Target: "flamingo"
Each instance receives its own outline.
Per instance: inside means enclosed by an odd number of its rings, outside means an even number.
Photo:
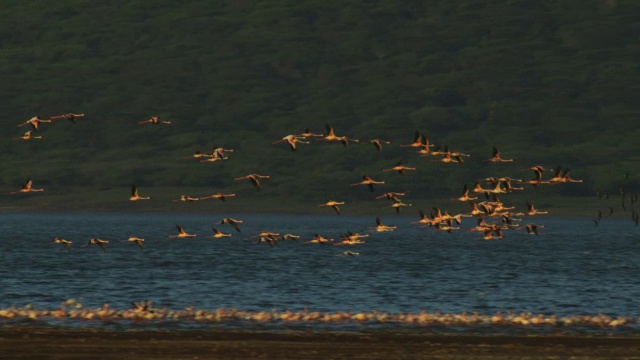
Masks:
[[[223,233],[217,229],[213,227],[212,228],[214,234],[208,238],[216,238],[227,237],[231,237],[232,235],[233,234],[229,234]]]
[[[131,193],[131,197],[128,199],[131,201],[148,200],[151,198],[149,197],[143,197],[139,195],[137,185],[133,184],[132,187]]]
[[[173,200],[173,202],[181,201],[184,202],[191,202],[201,200],[201,198],[196,197],[192,197],[188,195],[181,195],[180,199],[176,200]]]
[[[526,229],[527,233],[531,235],[538,235],[538,228],[542,228],[545,226],[529,223],[531,224],[527,224],[523,227],[518,228],[517,230]]]
[[[304,244],[308,244],[319,243],[324,244],[335,241],[334,240],[334,239],[325,238],[319,234],[315,234],[315,235],[311,240],[304,242]]]
[[[237,220],[232,218],[226,217],[228,218],[224,218],[218,222],[214,223],[217,224],[225,224],[225,223],[229,224],[235,228],[237,230],[235,231],[241,232],[239,225],[240,224],[244,223],[244,220]]]
[[[153,116],[149,119],[144,121],[139,122],[139,124],[152,124],[156,125],[161,124],[171,124],[171,122],[169,121],[160,120],[159,117],[160,116]]]
[[[399,215],[401,207],[412,206],[412,204],[410,204],[404,203],[399,200],[398,201],[394,201],[392,205],[390,206],[393,208],[395,208],[396,214]]]
[[[415,222],[411,222],[410,224],[424,224],[430,226],[432,225],[432,219],[428,219],[430,218],[421,210],[419,210],[419,212],[420,220],[419,220]]]
[[[53,121],[50,119],[43,119],[38,116],[35,116],[25,122],[18,125],[18,127],[21,127],[25,125],[30,125],[33,129],[34,130],[38,130],[39,127],[41,123],[50,123]]]
[[[394,192],[388,192],[386,193],[376,197],[376,199],[386,198],[387,199],[394,201],[399,201],[398,197],[400,196],[404,196],[405,194],[406,193]]]
[[[457,199],[459,201],[467,201],[479,199],[476,197],[469,197],[469,190],[467,185],[465,184],[463,188],[463,192],[462,196]]]
[[[309,128],[306,128],[303,133],[294,136],[306,138],[315,137],[324,137],[324,135],[322,134],[316,134],[312,132]]]
[[[398,226],[388,226],[384,224],[383,223],[379,217],[376,217],[376,224],[375,231],[380,232],[384,232],[393,231],[398,228],[396,227]]]
[[[358,256],[361,254],[359,252],[345,251],[341,253],[337,256],[347,256],[351,257]]]
[[[218,192],[217,192],[213,194],[213,195],[202,198],[203,199],[218,199],[222,201],[227,201],[225,200],[229,197],[234,197],[237,195],[234,193],[225,194]]]
[[[323,206],[332,207],[337,214],[340,215],[340,209],[338,206],[338,205],[342,205],[345,203],[343,202],[338,202],[333,200],[329,200],[328,202],[324,204],[320,204],[319,206]]]
[[[60,237],[56,237],[50,244],[62,244],[64,245],[66,249],[70,249],[72,242],[64,239]]]
[[[422,139],[419,131],[417,129],[414,134],[414,139],[412,143],[410,144],[405,144],[399,145],[402,147],[422,147],[427,144],[422,143]]]
[[[374,191],[373,185],[385,184],[385,181],[376,181],[372,179],[368,176],[364,174],[363,179],[363,180],[357,183],[351,184],[351,186],[363,185],[367,185],[369,187],[370,191]]]
[[[344,234],[343,234],[340,242],[335,243],[333,244],[337,246],[342,245],[352,245],[361,244],[365,243],[365,241],[360,239],[370,236],[367,234],[362,234],[356,233],[348,232]]]
[[[208,156],[209,155],[204,155],[208,158],[204,160],[200,160],[200,162],[215,162],[219,161],[228,160],[228,157],[221,157],[216,154],[218,153],[213,153],[215,154]]]
[[[512,162],[515,160],[511,159],[505,159],[501,158],[500,151],[494,145],[492,153],[492,157],[484,161],[491,162]]]
[[[382,144],[391,144],[391,142],[378,139],[374,139],[369,141],[377,150],[379,152],[381,152],[382,148]]]
[[[23,136],[16,138],[13,139],[16,140],[24,140],[37,139],[41,139],[44,137],[40,136],[35,136],[31,135],[32,131],[26,131]]]
[[[193,155],[184,157],[187,158],[194,158],[198,159],[206,156],[208,156],[199,151],[196,151]]]
[[[106,244],[110,243],[109,242],[108,240],[103,240],[95,238],[91,238],[88,243],[82,246],[83,248],[88,246],[94,244],[98,246],[104,251],[106,251]]]
[[[142,249],[144,248],[144,240],[143,238],[139,238],[133,235],[130,235],[127,240],[124,240],[127,242],[136,243],[137,246]]]
[[[207,156],[220,158],[224,160],[228,159],[225,155],[226,152],[233,152],[236,150],[232,149],[226,149],[222,147],[218,147],[213,149],[211,155],[209,155]]]
[[[534,173],[535,178],[531,180],[525,181],[525,183],[529,184],[537,188],[540,184],[548,184],[551,182],[547,181],[543,181],[542,178],[542,172],[546,170],[541,166],[535,166],[530,168]]]
[[[532,203],[528,202],[527,203],[528,210],[527,214],[531,216],[541,214],[548,214],[548,212],[546,211],[540,212],[542,211],[537,211]]]
[[[398,161],[395,166],[391,168],[387,169],[383,169],[383,172],[396,171],[401,175],[405,175],[405,171],[413,171],[417,169],[415,168],[404,166],[402,161]]]
[[[572,179],[570,176],[571,169],[566,169],[564,173],[563,174],[563,182],[566,183],[581,183],[584,181],[582,180]],[[623,200],[624,198],[624,193],[621,189],[621,193],[623,196]]]
[[[500,227],[496,225],[492,225],[489,229],[484,230],[484,235],[483,240],[501,239],[503,238],[503,234],[501,229]],[[495,232],[495,236],[493,235]]]
[[[260,183],[259,179],[264,178],[264,179],[268,179],[271,177],[266,175],[252,174],[250,174],[245,176],[236,178],[234,180],[238,181],[245,180],[250,180],[254,187],[259,191],[260,189]]]
[[[188,238],[195,237],[198,235],[196,234],[189,234],[185,231],[183,227],[179,225],[176,225],[177,231],[178,229],[178,234],[176,235],[169,235],[170,238]]]
[[[34,192],[42,192],[45,190],[41,188],[33,188],[32,186],[33,182],[30,178],[22,187],[20,190],[11,192],[9,194],[25,193]]]
[[[327,135],[322,138],[322,140],[330,142],[335,142],[339,141],[340,142],[345,146],[349,145],[349,141],[358,142],[360,142],[359,141],[355,139],[351,139],[346,136],[336,136],[332,127],[327,124],[325,126],[327,130]]]
[[[68,113],[60,115],[50,117],[51,120],[62,119],[67,119],[71,121],[73,123],[77,123],[77,118],[82,117],[86,116],[85,115],[84,113],[79,114],[71,113]]]
[[[299,143],[309,144],[309,142],[300,140],[302,138],[295,135],[288,135],[279,140],[274,141],[273,144],[277,144],[279,143],[286,142],[289,146],[292,152],[297,150],[296,144]]]
[[[258,241],[254,242],[257,243],[265,243],[269,244],[270,247],[274,247],[276,246],[278,242],[278,238],[277,237],[265,236],[264,237],[260,237]]]

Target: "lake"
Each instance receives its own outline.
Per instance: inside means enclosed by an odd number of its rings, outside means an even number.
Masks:
[[[411,224],[417,217],[391,215],[382,218],[385,224],[398,226],[397,230],[383,233],[371,232],[363,244],[351,246],[304,244],[316,233],[338,240],[342,232],[368,232],[375,224],[375,216],[332,216],[268,214],[230,214],[232,218],[245,220],[238,233],[228,224],[214,226],[233,237],[211,238],[213,223],[223,216],[206,214],[160,213],[5,213],[1,215],[0,308],[31,304],[34,308],[53,309],[71,297],[87,307],[99,307],[106,303],[114,308],[127,309],[133,301],[150,300],[156,306],[179,309],[192,306],[198,309],[235,308],[248,311],[293,310],[405,313],[430,312],[457,313],[475,311],[484,314],[509,311],[565,315],[604,313],[613,316],[638,316],[640,293],[640,229],[627,218],[604,218],[596,228],[589,217],[564,218],[537,216],[535,222],[544,226],[537,237],[522,230],[506,230],[504,239],[485,241],[479,233],[466,231],[475,225],[475,219],[463,219],[462,229],[449,234]],[[281,240],[275,247],[255,242],[261,230],[300,235],[300,240]],[[104,252],[97,246],[80,247],[93,237],[111,240]],[[200,234],[197,238],[175,239],[168,237],[177,233],[176,224],[182,225],[187,232]],[[69,250],[50,243],[57,235],[74,242]],[[125,240],[132,234],[145,239],[143,250]],[[346,250],[360,252],[359,256],[339,256]]]

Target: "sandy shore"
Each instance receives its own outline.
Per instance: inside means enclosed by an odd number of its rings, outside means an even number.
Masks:
[[[0,350],[3,359],[320,359],[536,359],[544,358],[571,359],[640,359],[640,336],[596,335],[464,335],[423,333],[418,331],[404,332],[385,331],[366,333],[302,332],[271,332],[208,330],[169,331],[165,330],[104,330],[93,328],[67,328],[16,326],[5,326],[0,328]]]

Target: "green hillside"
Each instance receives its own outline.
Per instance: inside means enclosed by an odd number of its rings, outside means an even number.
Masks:
[[[599,190],[616,193],[621,185],[631,193],[640,188],[640,81],[639,2],[627,0],[547,1],[508,0],[468,1],[264,1],[123,1],[97,2],[64,0],[56,1],[5,2],[0,10],[0,99],[2,103],[0,187],[6,192],[17,190],[28,177],[48,191],[40,197],[0,195],[4,209],[48,209],[65,208],[120,209],[119,196],[126,200],[132,182],[157,199],[175,199],[182,193],[238,192],[236,209],[269,209],[320,203],[332,198],[367,204],[373,200],[367,189],[348,186],[366,175],[388,182],[376,191],[409,191],[413,200],[456,198],[463,185],[488,176],[533,177],[523,169],[535,165],[572,168],[572,176],[585,182],[527,192],[519,197],[591,197]],[[417,129],[433,143],[473,155],[462,164],[441,164],[397,146],[410,143]],[[300,144],[297,153],[272,141],[308,129],[322,133],[327,123],[339,134],[362,140],[362,144]],[[88,114],[75,124],[63,119],[43,126],[36,132],[44,139],[14,140],[27,130],[16,126],[37,114],[44,118],[69,112]],[[227,161],[204,163],[184,157],[219,146],[235,149]],[[233,178],[251,173],[271,174],[260,193]],[[419,170],[404,176],[380,171],[401,160]],[[515,163],[487,164],[480,160],[488,158],[494,145]],[[380,154],[367,141],[375,137],[391,141]],[[172,125],[138,125],[155,114]],[[175,205],[143,205],[167,209]]]

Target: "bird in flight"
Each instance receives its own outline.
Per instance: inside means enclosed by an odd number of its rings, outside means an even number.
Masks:
[[[32,131],[26,131],[23,136],[16,138],[13,139],[16,140],[26,140],[37,139],[41,139],[44,137],[40,136],[35,136],[31,135]]]
[[[79,114],[71,113],[67,113],[65,114],[54,116],[51,117],[51,120],[62,119],[67,119],[71,121],[73,123],[77,123],[77,119],[80,117],[84,117],[86,115],[83,113]]]
[[[143,238],[139,238],[133,235],[130,235],[127,240],[124,240],[127,242],[136,243],[138,247],[140,247],[142,250],[144,247],[144,243],[143,245],[144,240]]]
[[[399,201],[398,197],[406,195],[404,194],[406,193],[394,192],[388,192],[386,193],[376,197],[376,199],[386,198],[386,199],[394,201],[394,202]]]
[[[526,229],[527,233],[531,235],[539,235],[538,228],[542,228],[545,226],[529,223],[531,224],[527,224],[523,227],[518,228],[517,230]]]
[[[354,183],[350,185],[353,186],[362,185],[366,185],[369,187],[370,191],[374,191],[374,190],[373,186],[376,185],[381,184],[385,184],[385,181],[376,181],[372,179],[368,176],[364,174],[363,179],[363,180],[357,183]]]
[[[212,227],[214,234],[208,238],[216,238],[227,237],[231,237],[232,235],[233,234],[229,234],[223,233],[214,227]]]
[[[374,139],[369,142],[372,143],[379,153],[382,149],[382,144],[392,144],[388,141],[384,141],[379,139]]]
[[[147,200],[151,198],[149,197],[143,197],[139,195],[137,185],[133,184],[132,187],[131,193],[131,197],[129,199],[130,201]]]
[[[319,243],[324,244],[335,241],[334,240],[334,239],[325,238],[319,234],[315,234],[314,238],[312,238],[311,240],[304,242],[304,244],[308,244]]]
[[[34,130],[38,130],[39,127],[41,123],[50,123],[53,121],[50,119],[43,119],[38,116],[35,116],[25,122],[18,125],[18,127],[20,127],[26,125],[30,125],[33,129]]]
[[[292,152],[297,150],[297,148],[296,144],[299,143],[309,144],[309,142],[300,140],[305,138],[294,135],[288,135],[286,136],[279,140],[274,141],[273,144],[277,144],[279,143],[286,142],[289,146]]]
[[[60,237],[56,237],[50,244],[60,244],[64,245],[66,249],[69,249],[71,246],[72,242],[64,239]]]
[[[45,190],[41,188],[33,188],[32,186],[33,182],[30,178],[22,187],[20,190],[15,191],[8,193],[11,194],[23,193],[36,192],[42,192]]]
[[[215,223],[216,224],[224,224],[226,223],[231,225],[237,230],[235,231],[241,232],[239,225],[240,224],[244,223],[244,220],[238,220],[231,218],[224,218],[220,221]]]
[[[153,116],[149,119],[144,121],[139,122],[139,124],[155,124],[153,125],[162,124],[171,124],[171,122],[169,121],[160,120],[159,116]]]
[[[512,162],[515,160],[511,159],[505,159],[501,158],[501,155],[499,150],[494,145],[493,149],[491,158],[490,158],[484,161],[491,162]]]
[[[457,199],[459,201],[469,201],[479,199],[476,197],[469,197],[469,190],[467,185],[465,184],[463,187],[463,192],[462,196]]]
[[[225,194],[218,192],[217,192],[212,195],[200,198],[198,199],[218,199],[222,201],[227,201],[225,200],[229,197],[234,197],[237,195],[234,193]]]
[[[271,177],[266,175],[253,174],[249,174],[249,175],[244,176],[233,179],[237,181],[246,180],[250,180],[254,187],[259,191],[260,189],[260,180],[258,179],[268,179]]]
[[[104,251],[106,251],[106,244],[110,243],[109,242],[108,240],[103,240],[95,238],[91,238],[88,243],[82,246],[83,248],[93,244],[98,246]]]
[[[320,204],[319,206],[323,206],[332,207],[337,214],[340,215],[340,209],[338,206],[338,205],[342,205],[345,203],[343,202],[339,202],[331,200],[328,201],[328,202],[324,204]]]
[[[395,166],[391,168],[387,169],[383,169],[383,172],[397,171],[400,175],[405,175],[405,171],[411,171],[416,170],[416,168],[404,166],[402,161],[398,161]]]
[[[300,134],[294,135],[297,137],[307,138],[314,137],[324,137],[324,135],[322,134],[316,134],[312,132],[309,128],[306,128],[304,132]]]
[[[202,199],[204,198],[192,197],[188,195],[181,195],[180,199],[176,200],[173,200],[173,202],[179,202],[177,201],[186,202],[190,202],[197,201]]]
[[[527,215],[534,216],[532,215],[544,214],[548,214],[548,212],[546,211],[537,211],[532,203],[528,202],[526,202],[528,210]]]
[[[189,234],[185,231],[183,227],[179,225],[176,225],[177,231],[178,229],[178,234],[176,235],[171,235],[168,237],[173,238],[186,238],[195,237],[198,235],[196,234]]]
[[[393,231],[398,228],[396,227],[398,226],[388,226],[383,223],[379,217],[376,217],[376,224],[375,231],[380,232],[386,232]]]

